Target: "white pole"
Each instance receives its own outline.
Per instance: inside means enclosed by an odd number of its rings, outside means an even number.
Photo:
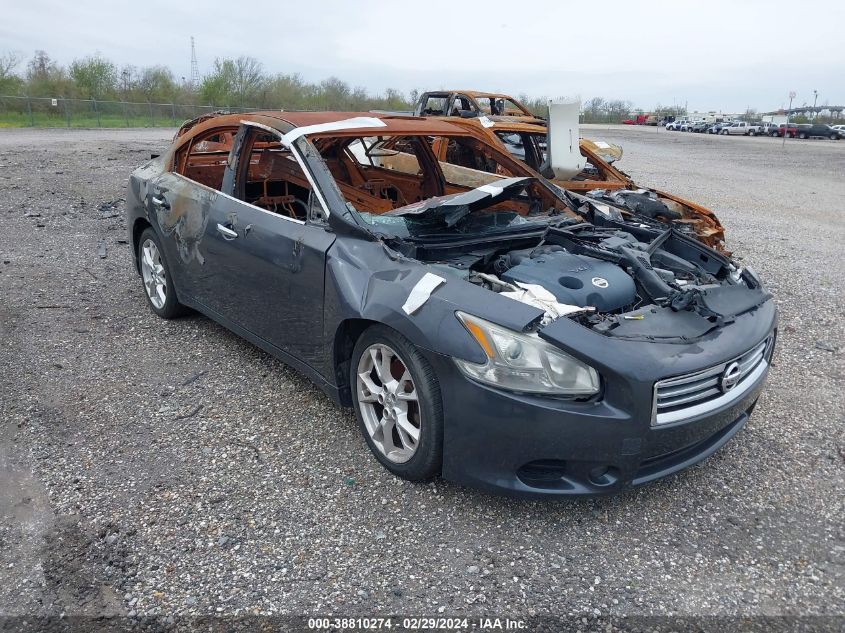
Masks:
[[[783,137],[782,148],[786,147],[785,146],[785,142],[787,137],[789,125],[789,113],[791,109],[793,100],[796,95],[795,91],[790,91],[789,96],[790,100],[788,109],[786,113],[786,120]]]

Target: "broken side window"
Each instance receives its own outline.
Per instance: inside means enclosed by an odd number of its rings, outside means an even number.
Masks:
[[[474,139],[465,137],[436,138],[435,145],[437,154],[440,158],[440,166],[447,184],[462,188],[475,188],[505,178],[523,174],[515,174],[508,168],[498,162],[488,147]]]
[[[250,128],[244,141],[240,154],[235,182],[236,197],[251,204],[275,213],[296,219],[305,220],[308,214],[311,187],[299,164],[287,147],[283,146],[280,139],[277,135],[258,128]]]
[[[454,116],[460,116],[463,114],[469,114],[480,112],[471,99],[465,95],[457,94],[453,101],[451,115]]]
[[[501,99],[500,101],[503,115],[512,116],[525,116],[526,114],[520,105],[511,99]]]
[[[357,210],[377,214],[435,195],[441,195],[440,182],[436,173],[426,173],[422,166],[427,147],[424,140],[417,137],[392,136],[388,137],[373,136],[356,138],[316,138],[313,142],[339,187],[345,199]]]
[[[481,112],[488,115],[495,115],[499,113],[496,110],[496,105],[492,99],[488,97],[480,97],[475,99]]]
[[[401,137],[367,137],[369,138],[357,139],[349,144],[348,148],[359,164],[363,166],[370,166],[381,167],[411,175],[419,175],[422,170],[414,147],[408,139]]]
[[[217,190],[221,190],[226,163],[238,128],[231,127],[212,129],[197,135],[193,138],[178,151],[174,159],[173,171],[182,175],[194,181]]]
[[[541,172],[547,159],[547,141],[545,135],[517,132],[498,131],[496,133],[511,155],[518,160],[525,163],[533,169]]]
[[[522,135],[516,132],[497,132],[496,134],[503,143],[511,155],[515,158],[521,161],[525,161],[526,157],[526,152],[525,143]]]
[[[425,115],[445,116],[447,113],[449,101],[449,96],[429,96],[424,105],[422,112]]]

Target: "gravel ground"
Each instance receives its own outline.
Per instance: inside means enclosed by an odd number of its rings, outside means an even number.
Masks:
[[[338,409],[302,376],[202,316],[162,322],[148,310],[125,243],[122,202],[129,171],[167,144],[173,130],[0,130],[0,389],[0,615],[354,614],[509,615],[844,615],[845,417],[843,410],[845,187],[845,142],[807,141],[714,137],[643,129],[596,127],[586,135],[624,145],[622,167],[636,179],[710,206],[727,226],[730,248],[767,281],[781,308],[781,338],[769,385],[746,430],[710,460],[668,480],[611,498],[557,502],[526,502],[493,497],[440,481],[418,486],[393,478],[370,456],[349,410]]]

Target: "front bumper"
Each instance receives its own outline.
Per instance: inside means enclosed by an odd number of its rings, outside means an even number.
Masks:
[[[591,402],[578,402],[515,394],[487,387],[465,377],[447,356],[434,355],[430,359],[440,379],[445,417],[443,477],[454,482],[497,493],[515,496],[552,496],[597,495],[617,492],[671,475],[709,457],[743,428],[763,388],[768,372],[768,360],[737,396],[707,411],[664,426],[653,426],[651,413],[652,395],[646,390],[626,385],[622,388],[631,398],[622,406],[614,406],[611,398]]]

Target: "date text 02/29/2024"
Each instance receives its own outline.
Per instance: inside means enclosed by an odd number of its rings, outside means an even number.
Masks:
[[[336,618],[309,618],[307,623],[309,629],[318,630],[366,630],[393,629],[414,631],[415,630],[523,630],[527,627],[525,621],[517,619],[492,617],[482,617],[477,619],[444,617],[405,617],[401,619],[388,617],[366,617]]]

